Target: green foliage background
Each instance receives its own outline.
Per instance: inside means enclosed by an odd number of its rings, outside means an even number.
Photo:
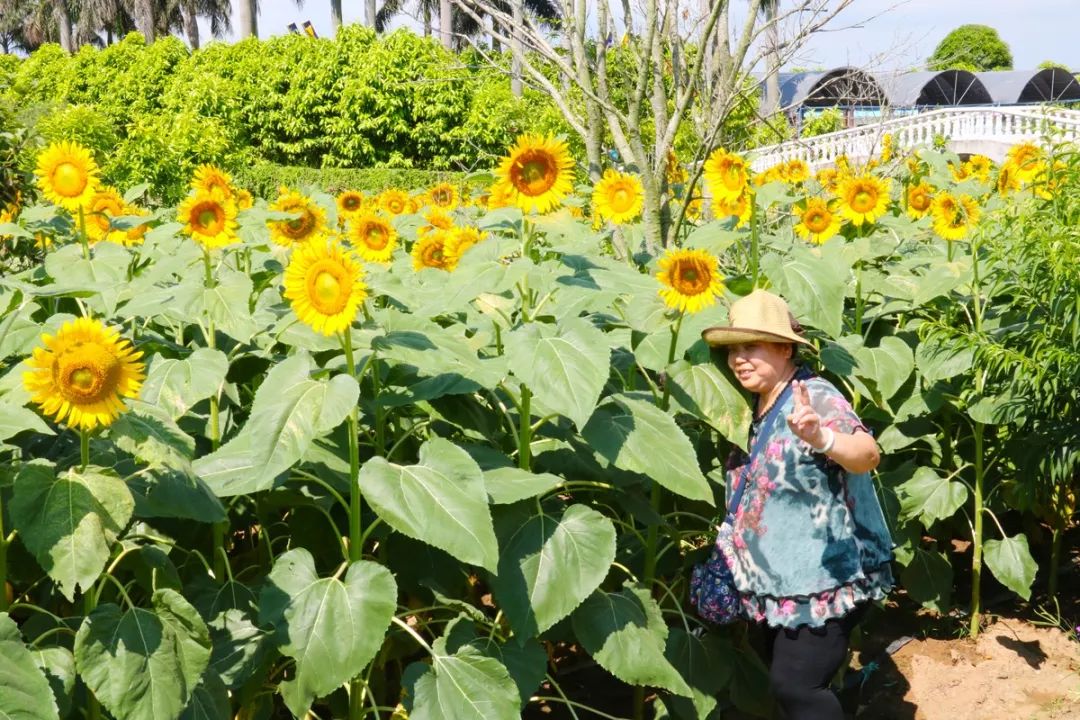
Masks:
[[[1000,37],[995,29],[986,25],[968,24],[959,27],[949,33],[936,48],[927,62],[928,69],[937,71],[955,69],[975,72],[986,71],[1009,70],[1013,69],[1013,58],[1010,48]]]

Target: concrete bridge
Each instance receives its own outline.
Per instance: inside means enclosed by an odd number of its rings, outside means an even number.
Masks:
[[[1056,141],[1080,142],[1080,111],[1043,107],[957,107],[916,114],[809,138],[800,139],[757,149],[751,153],[750,164],[758,173],[780,163],[795,159],[804,160],[814,170],[833,165],[838,157],[843,155],[853,162],[863,162],[880,154],[884,135],[890,135],[896,153],[932,145],[935,138],[944,138],[947,148],[959,154],[982,154],[999,163],[1004,159],[1009,148],[1022,142],[1033,142],[1043,145]]]

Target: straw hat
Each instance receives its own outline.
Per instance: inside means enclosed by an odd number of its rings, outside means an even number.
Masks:
[[[765,341],[770,342],[792,342],[815,348],[812,344],[796,332],[793,326],[798,327],[786,303],[781,297],[764,290],[757,289],[732,304],[729,315],[730,326],[713,326],[702,331],[702,337],[707,344],[714,347],[735,344]]]

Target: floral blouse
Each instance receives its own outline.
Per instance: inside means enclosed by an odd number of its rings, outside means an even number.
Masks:
[[[883,599],[894,585],[890,566],[893,544],[869,473],[851,474],[823,455],[815,452],[792,432],[785,419],[792,411],[793,402],[790,393],[771,428],[771,436],[749,468],[746,454],[737,449],[727,463],[729,498],[739,477],[746,477],[750,483],[734,513],[733,530],[719,545],[730,567],[748,619],[780,627],[821,626],[829,619],[842,617],[861,602]],[[866,429],[848,402],[832,384],[802,368],[795,377],[806,382],[812,406],[821,418],[823,426],[842,434]],[[757,421],[751,428],[751,443],[758,429]]]

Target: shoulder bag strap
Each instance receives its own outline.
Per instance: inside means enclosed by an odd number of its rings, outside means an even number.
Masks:
[[[792,392],[792,385],[790,379],[781,394],[772,406],[764,419],[752,445],[738,485],[734,492],[728,507],[724,522],[732,522],[734,518],[734,512],[739,506],[748,481],[747,474],[749,466],[762,450],[767,439],[771,433],[772,427],[783,406]]]

